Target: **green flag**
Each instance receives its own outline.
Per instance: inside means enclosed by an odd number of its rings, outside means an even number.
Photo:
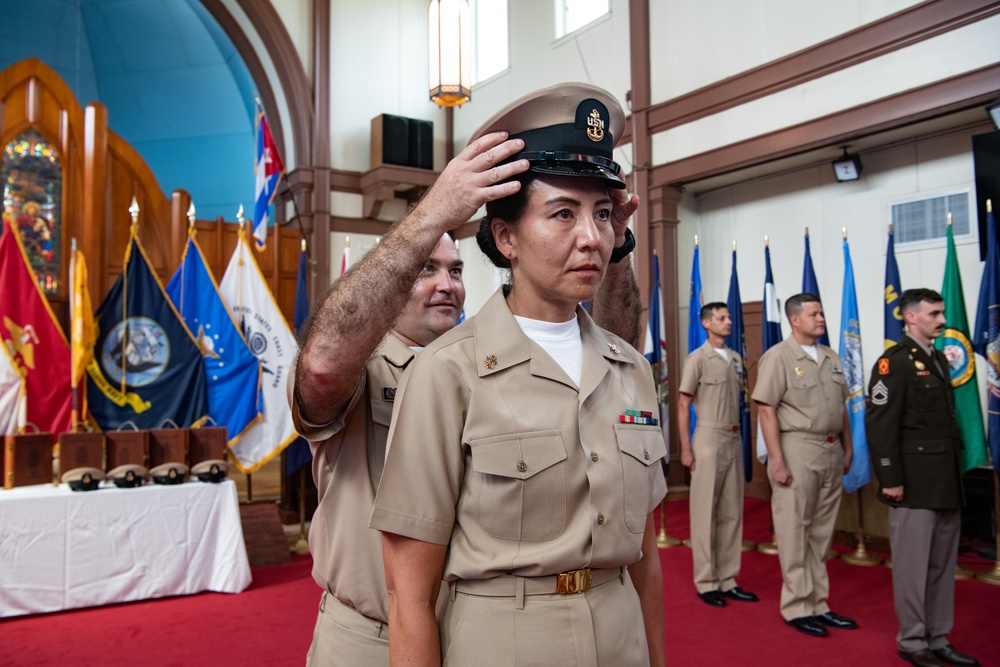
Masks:
[[[935,341],[935,346],[948,357],[951,380],[954,389],[956,417],[961,429],[964,447],[962,466],[963,473],[984,463],[987,459],[984,428],[973,351],[969,335],[969,329],[962,284],[951,224],[946,231],[948,247],[942,294],[946,310],[947,324],[943,335]]]

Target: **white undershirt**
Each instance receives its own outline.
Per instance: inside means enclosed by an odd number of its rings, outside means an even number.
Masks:
[[[727,350],[725,347],[721,348],[713,348],[716,353],[724,360],[728,362],[729,358]]]
[[[537,320],[514,316],[523,333],[546,351],[559,365],[574,382],[578,387],[581,381],[582,357],[582,341],[578,319],[575,313],[573,319],[566,322],[558,323]]]
[[[818,364],[818,354],[817,347],[815,344],[810,346],[802,345],[802,349]]]

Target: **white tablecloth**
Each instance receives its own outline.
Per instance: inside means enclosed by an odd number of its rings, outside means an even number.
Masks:
[[[0,491],[0,617],[13,616],[208,591],[240,593],[252,582],[242,530],[236,487],[231,479],[218,484],[191,481],[175,486],[148,484],[138,488],[124,489],[106,485],[92,492],[73,492],[66,486],[39,485]]]

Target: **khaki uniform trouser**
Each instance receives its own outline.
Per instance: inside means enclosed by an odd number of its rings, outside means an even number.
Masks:
[[[689,501],[690,528],[694,582],[698,594],[716,590],[728,591],[735,586],[741,563],[744,483],[741,478],[742,466],[742,445],[738,431],[733,432],[732,426],[715,426],[699,423],[692,443],[695,465],[691,478]]]
[[[784,462],[792,477],[792,484],[788,486],[777,484],[769,474],[772,490],[771,501],[774,529],[783,581],[780,600],[780,611],[785,620],[822,614],[828,612],[829,581],[825,563],[832,541],[835,524],[841,500],[843,475],[843,450],[840,441],[827,442],[820,436],[787,432],[780,434]]]
[[[388,624],[367,617],[340,602],[328,592],[324,592],[321,600],[312,642],[305,663],[310,667],[326,667],[334,665],[376,667],[389,664]]]
[[[623,666],[649,666],[648,649],[639,599],[626,569],[621,568],[620,573],[581,593],[559,594],[547,592],[535,594],[530,579],[511,577],[511,591],[500,591],[491,586],[479,595],[474,582],[451,582],[449,599],[440,626],[444,666],[475,666],[572,665],[578,667]]]
[[[889,507],[890,540],[893,562],[892,574],[895,611],[900,628],[897,637],[898,649],[908,652],[943,648],[948,645],[947,635],[953,627],[956,558],[959,544],[961,523],[959,509],[937,510]]]

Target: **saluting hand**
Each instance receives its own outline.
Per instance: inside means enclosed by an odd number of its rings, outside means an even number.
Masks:
[[[613,204],[612,213],[612,224],[615,235],[615,242],[614,247],[620,247],[625,241],[625,231],[628,221],[637,210],[639,206],[639,199],[638,195],[628,193],[625,189],[609,188]]]
[[[520,182],[502,182],[527,170],[530,166],[527,160],[517,160],[508,164],[499,164],[524,148],[524,143],[522,139],[507,140],[508,134],[504,132],[494,132],[480,137],[471,143],[449,162],[418,206],[416,210],[446,222],[446,229],[457,228],[464,224],[486,203],[516,193],[520,188]]]

